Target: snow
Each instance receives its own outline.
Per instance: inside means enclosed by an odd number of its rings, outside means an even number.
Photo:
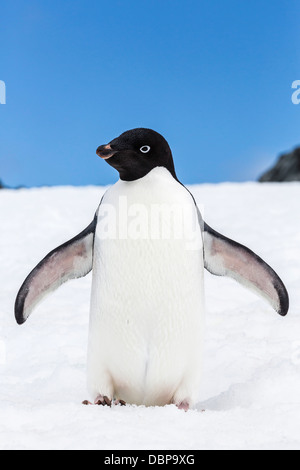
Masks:
[[[205,274],[207,320],[204,375],[196,408],[186,413],[173,406],[150,408],[132,406],[107,408],[81,405],[82,400],[87,399],[86,382],[86,357],[91,276],[67,283],[41,304],[26,323],[20,327],[15,322],[13,312],[15,296],[26,275],[50,250],[77,234],[91,222],[105,187],[66,187],[13,190],[1,190],[0,195],[1,230],[0,309],[0,449],[7,449],[209,449],[300,449],[300,443],[300,288],[300,221],[299,216],[300,184],[227,184],[189,186],[199,204],[204,206],[206,222],[216,230],[250,247],[273,267],[283,279],[290,294],[291,308],[287,317],[283,318],[276,314],[267,303],[231,280]]]

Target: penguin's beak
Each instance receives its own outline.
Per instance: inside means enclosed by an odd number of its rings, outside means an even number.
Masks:
[[[96,154],[103,159],[108,159],[113,156],[116,152],[116,151],[111,148],[110,144],[106,145],[103,145],[98,147],[96,151]]]

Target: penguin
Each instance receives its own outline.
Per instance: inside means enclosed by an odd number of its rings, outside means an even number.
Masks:
[[[172,404],[186,411],[196,403],[201,383],[201,377],[205,323],[204,302],[204,269],[217,276],[228,276],[264,298],[279,315],[286,316],[289,308],[289,297],[283,282],[271,267],[250,249],[222,235],[205,223],[191,193],[177,178],[171,149],[163,136],[151,129],[137,128],[125,132],[107,144],[98,147],[96,153],[119,173],[119,180],[104,193],[92,223],[77,236],[50,252],[32,271],[21,286],[15,302],[15,317],[18,324],[24,323],[41,300],[68,280],[83,277],[93,270],[87,360],[87,388],[94,404],[111,406],[112,403],[157,406]]]

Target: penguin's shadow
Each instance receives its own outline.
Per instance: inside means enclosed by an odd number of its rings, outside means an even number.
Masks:
[[[237,383],[230,386],[227,391],[221,393],[215,396],[204,401],[198,402],[195,407],[196,411],[202,412],[203,410],[218,411],[224,411],[233,409],[238,408],[249,408],[254,401],[254,397],[257,393],[257,383],[251,382],[245,383]]]

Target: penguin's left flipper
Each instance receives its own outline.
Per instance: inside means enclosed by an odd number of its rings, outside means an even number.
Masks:
[[[229,276],[266,299],[281,316],[285,316],[288,312],[289,308],[289,297],[286,289],[282,281],[272,268],[253,252],[246,247],[220,234],[204,223],[204,260],[205,268],[211,273],[218,276]]]
[[[85,230],[75,237],[52,251],[38,264],[28,276],[21,287],[17,296],[15,304],[15,317],[18,324],[24,323],[27,319],[36,305],[49,293],[55,290],[68,280],[82,277],[88,274],[92,270],[93,260],[93,250],[95,230],[97,221],[97,214],[93,221]]]

